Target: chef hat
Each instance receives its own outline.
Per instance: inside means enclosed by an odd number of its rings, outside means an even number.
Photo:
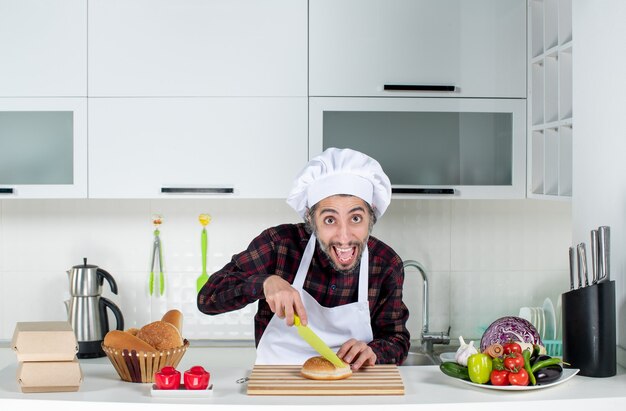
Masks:
[[[301,217],[305,216],[306,210],[321,200],[332,195],[343,194],[353,195],[362,199],[372,206],[377,217],[383,216],[391,200],[391,184],[389,179],[378,162],[372,158],[360,152],[350,149],[329,148],[321,154],[310,161],[298,175],[287,198],[287,202]]]

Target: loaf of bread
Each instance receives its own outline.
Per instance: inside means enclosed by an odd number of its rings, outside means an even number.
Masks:
[[[132,327],[125,330],[125,331],[133,335],[133,337],[134,335],[135,337],[139,330],[140,329]]]
[[[183,315],[180,311],[176,309],[172,309],[164,314],[161,320],[169,323],[175,326],[178,330],[181,335],[183,335],[182,329],[183,325]]]
[[[128,332],[119,330],[111,330],[106,334],[103,342],[105,346],[121,350],[125,349],[138,351],[151,352],[157,351],[154,347],[143,340]]]
[[[317,380],[336,380],[348,378],[352,375],[352,370],[346,363],[346,367],[338,368],[328,360],[320,356],[315,357],[312,357],[305,361],[301,369],[301,375],[306,378]]]
[[[141,339],[159,351],[182,346],[184,343],[182,336],[175,326],[168,322],[159,320],[148,324],[142,327],[137,334],[137,338]]]

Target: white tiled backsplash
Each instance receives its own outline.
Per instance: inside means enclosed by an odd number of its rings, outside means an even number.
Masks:
[[[239,311],[211,317],[199,313],[196,307],[195,281],[201,271],[200,232],[199,213],[210,213],[213,219],[208,228],[208,271],[212,273],[227,263],[233,254],[244,249],[253,237],[267,227],[282,223],[299,221],[296,213],[280,200],[4,200],[0,204],[0,340],[10,340],[17,321],[63,320],[67,318],[63,301],[69,297],[66,269],[82,263],[83,257],[111,273],[118,284],[119,295],[113,295],[105,284],[104,296],[115,302],[124,314],[126,328],[139,326],[159,318],[169,308],[179,308],[185,315],[184,334],[189,339],[252,340],[255,304]],[[441,331],[450,326],[453,338],[460,335],[476,338],[490,322],[503,315],[517,315],[520,306],[540,306],[546,297],[556,298],[568,288],[567,250],[571,242],[571,205],[566,202],[523,200],[393,200],[387,212],[375,226],[373,234],[393,247],[403,259],[416,259],[426,267],[430,285],[430,331]],[[165,296],[148,295],[148,278],[153,238],[151,218],[154,213],[162,214],[164,220],[161,229],[166,283]],[[405,301],[410,310],[409,330],[415,340],[421,327],[422,280],[416,270],[408,267],[405,284]]]

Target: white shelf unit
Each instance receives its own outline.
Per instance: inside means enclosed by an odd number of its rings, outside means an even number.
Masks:
[[[528,52],[529,56],[528,79],[528,154],[528,178],[527,197],[534,198],[572,199],[572,148],[573,140],[572,77],[572,58],[573,52],[572,29],[572,0],[529,0],[528,5]]]

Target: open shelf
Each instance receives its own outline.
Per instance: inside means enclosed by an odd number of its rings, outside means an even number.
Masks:
[[[528,36],[529,76],[528,87],[529,101],[528,153],[528,196],[535,198],[572,198],[572,145],[573,140],[572,63],[573,47],[572,34],[572,11],[571,0],[529,0]]]

